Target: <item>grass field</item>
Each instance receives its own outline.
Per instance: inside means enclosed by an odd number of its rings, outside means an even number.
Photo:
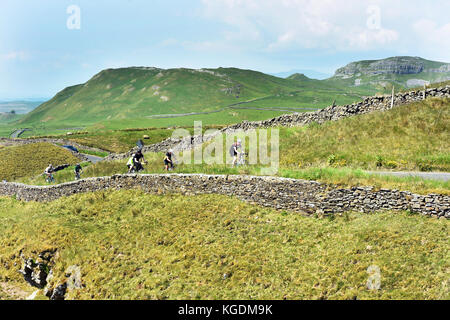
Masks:
[[[32,177],[42,173],[49,164],[51,164],[55,167],[60,165],[69,164],[75,164],[79,162],[78,158],[74,157],[71,152],[59,147],[46,143],[37,143],[20,146],[7,147],[0,149],[0,181],[5,180],[9,181],[24,177]]]
[[[268,110],[236,110],[226,108],[232,105],[249,102],[248,107],[268,109],[280,107],[299,108],[299,107],[322,108],[330,105],[335,101],[341,105],[361,100],[362,96],[376,93],[379,89],[349,87],[336,81],[332,83],[305,78],[297,78],[285,79],[272,76],[256,71],[233,68],[224,68],[195,70],[182,68],[165,70],[153,68],[132,68],[127,68],[103,70],[85,83],[66,88],[54,97],[23,117],[19,121],[9,124],[10,128],[34,128],[34,134],[53,134],[57,130],[66,128],[104,126],[113,129],[121,129],[128,127],[165,127],[175,125],[192,126],[192,117],[186,117],[162,119],[151,119],[154,115],[182,114],[196,112],[208,112],[223,111],[207,115],[193,116],[210,124],[230,124],[246,120],[263,120],[282,113]]]
[[[57,249],[57,257],[52,268],[54,275],[51,285],[65,281],[65,272],[69,266],[80,266],[84,289],[69,291],[68,299],[301,299],[449,299],[448,278],[449,263],[448,246],[449,223],[404,213],[377,213],[369,214],[349,213],[330,219],[310,218],[288,212],[280,212],[247,204],[225,196],[210,195],[190,197],[146,195],[139,191],[115,191],[78,195],[45,204],[19,202],[12,199],[0,198],[0,260],[3,266],[0,270],[0,281],[31,292],[35,289],[23,287],[24,282],[13,263],[22,264],[19,253],[32,257],[47,249]],[[366,286],[370,276],[367,270],[372,266],[380,267],[381,290],[368,290]]]
[[[431,171],[450,171],[450,105],[450,99],[433,99],[398,107],[388,112],[381,112],[343,119],[339,121],[299,128],[280,128],[280,143],[281,165],[288,168],[301,167],[316,167],[327,166],[357,168],[374,170],[378,168],[402,170]]]
[[[450,171],[450,134],[447,128],[450,126],[449,100],[432,99],[427,101],[398,107],[388,112],[369,114],[320,125],[313,124],[303,128],[280,128],[280,165],[279,176],[317,181],[345,186],[366,185],[382,188],[398,189],[424,194],[433,193],[450,194],[450,182],[424,180],[419,178],[402,178],[373,175],[363,172],[363,170],[383,170]],[[262,168],[258,165],[231,169],[229,165],[186,165],[177,166],[176,173],[241,174],[260,175]],[[102,162],[85,169],[84,177],[106,176],[127,172],[125,160],[116,162]],[[164,173],[162,161],[164,154],[146,154],[148,162],[145,173]],[[121,135],[124,140],[123,149],[128,150],[145,131],[115,132]],[[73,174],[70,168],[55,175],[57,182],[64,182],[73,180]],[[109,135],[101,136],[94,135],[89,138],[93,142],[106,144],[119,136]],[[32,184],[45,184],[43,177],[35,178],[25,177],[19,181]],[[156,138],[162,131],[154,130],[146,133]]]
[[[450,182],[429,180],[413,177],[403,177],[383,176],[367,173],[359,169],[326,167],[320,168],[302,168],[292,169],[282,168],[278,171],[277,176],[298,179],[311,180],[338,185],[343,187],[362,186],[372,186],[378,189],[384,188],[395,189],[414,192],[420,194],[428,194],[433,193],[450,195]],[[212,174],[235,175],[265,175],[260,166],[249,166],[233,168],[229,165],[178,165],[174,172],[177,173],[195,173]],[[83,178],[109,176],[116,174],[126,174],[128,169],[126,166],[127,159],[122,161],[117,161],[101,162],[94,165],[84,164]],[[149,174],[166,173],[163,162],[164,154],[155,154],[154,153],[144,155],[148,163],[142,173]],[[74,181],[73,166],[54,174],[56,183],[61,183]],[[19,182],[32,185],[46,185],[45,178],[41,176],[35,176],[16,179]]]
[[[65,136],[67,132],[88,132],[92,134],[100,133],[104,131],[124,130],[134,128],[147,128],[160,129],[172,127],[192,127],[195,121],[201,121],[205,126],[228,125],[238,123],[245,120],[250,121],[254,121],[265,120],[291,112],[284,111],[243,109],[230,109],[215,113],[168,118],[157,118],[139,117],[120,120],[110,120],[100,121],[96,123],[74,123],[40,124],[35,126],[31,126],[32,130],[24,133],[21,137],[24,138],[35,136]],[[0,136],[8,136],[19,125],[15,124],[0,127]],[[74,126],[84,128],[81,130],[73,130]]]

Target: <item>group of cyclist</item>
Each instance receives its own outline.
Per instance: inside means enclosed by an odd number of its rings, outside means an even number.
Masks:
[[[53,173],[57,171],[53,166],[52,164],[48,164],[50,165],[45,169],[44,174],[46,177],[46,181],[49,183],[51,183],[55,181],[55,179]],[[81,179],[81,174],[83,170],[81,165],[80,164],[76,164],[76,165],[74,168],[75,180],[77,180]]]
[[[148,163],[145,158],[140,148],[138,151],[132,154],[127,163],[128,173],[137,173],[144,170],[144,166],[143,165]],[[233,158],[233,167],[241,164],[243,152],[238,151],[242,148],[242,143],[239,138],[230,148],[230,154]],[[164,166],[166,171],[170,171],[174,169],[174,164],[176,161],[173,149],[171,149],[166,152],[164,160]],[[46,181],[50,183],[55,181],[53,174],[56,170],[51,164],[45,169],[44,173],[46,177]],[[79,180],[83,171],[82,165],[78,164],[74,167],[75,180]]]
[[[129,159],[127,163],[128,171],[128,173],[136,173],[141,171],[144,170],[143,164],[147,163],[141,150],[138,150],[137,152],[132,155]]]
[[[144,170],[143,164],[147,164],[147,163],[141,150],[138,150],[136,153],[132,154],[127,163],[128,171],[128,173],[137,173]],[[164,162],[165,169],[166,171],[170,171],[174,169],[175,157],[174,152],[171,148],[165,155]]]

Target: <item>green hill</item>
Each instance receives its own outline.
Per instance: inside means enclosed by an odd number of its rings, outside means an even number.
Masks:
[[[304,81],[313,80],[309,78],[305,75],[300,73],[296,73],[286,78],[288,79],[300,81]]]
[[[67,88],[58,93],[54,98],[40,106],[23,118],[19,124],[65,123],[70,124],[90,124],[100,121],[139,118],[155,115],[159,115],[214,111],[230,105],[263,98],[270,98],[282,106],[288,105],[294,107],[303,102],[316,107],[324,107],[331,104],[338,93],[342,95],[341,103],[351,102],[360,99],[360,94],[344,96],[349,90],[344,87],[316,80],[292,78],[288,79],[279,78],[255,71],[232,68],[206,69],[197,70],[189,69],[174,69],[166,70],[154,68],[133,67],[129,68],[104,70],[85,83]],[[314,104],[310,97],[314,94],[322,98],[319,103]]]
[[[205,69],[163,69],[148,67],[135,67],[103,70],[85,83],[66,88],[15,123],[17,127],[26,127],[66,128],[72,126],[87,126],[99,123],[114,122],[126,127],[128,121],[139,119],[140,123],[148,121],[144,126],[155,126],[155,119],[160,119],[165,116],[188,117],[199,112],[203,117],[205,113],[223,110],[227,108],[246,110],[242,113],[263,110],[255,120],[262,120],[270,117],[269,110],[275,116],[277,112],[298,112],[326,107],[333,103],[346,104],[361,100],[363,96],[390,92],[394,84],[399,90],[450,79],[450,64],[430,61],[421,58],[407,57],[395,57],[381,60],[354,62],[338,70],[332,78],[324,80],[311,79],[302,74],[294,74],[285,79],[250,70],[231,68]],[[222,124],[225,114],[218,112],[212,119],[214,124]]]

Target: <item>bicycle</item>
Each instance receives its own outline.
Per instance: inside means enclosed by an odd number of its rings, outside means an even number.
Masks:
[[[136,162],[130,170],[129,173],[138,173],[145,170],[144,165],[143,167],[142,163],[138,162],[137,164]],[[144,164],[147,164],[147,162],[144,162]]]
[[[46,177],[46,182],[48,183],[52,183],[56,180],[55,179],[52,173],[44,173],[44,174]]]
[[[240,152],[238,155],[238,160],[236,164],[236,166],[244,166],[248,165],[248,162],[246,158],[248,155],[248,154],[244,152]]]

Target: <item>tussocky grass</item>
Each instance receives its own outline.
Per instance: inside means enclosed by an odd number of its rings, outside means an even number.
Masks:
[[[0,149],[0,181],[5,180],[9,181],[18,179],[22,177],[33,176],[38,174],[42,174],[49,164],[51,164],[55,167],[61,165],[78,163],[79,159],[75,157],[72,153],[64,149],[48,143],[38,143],[34,144],[7,147]]]
[[[448,282],[449,257],[448,246],[449,222],[405,213],[348,213],[332,218],[317,218],[254,206],[226,196],[210,195],[192,196],[168,195],[164,196],[144,194],[141,190],[99,192],[72,196],[48,203],[22,202],[8,198],[0,198],[0,281],[19,286],[24,284],[23,276],[16,272],[22,262],[18,252],[29,258],[37,258],[38,253],[48,249],[57,249],[51,286],[66,281],[65,273],[68,267],[75,265],[81,268],[82,289],[67,292],[67,299],[278,299],[449,299]],[[370,276],[367,271],[370,266],[378,266],[381,272],[381,290],[367,290],[367,283]]]

